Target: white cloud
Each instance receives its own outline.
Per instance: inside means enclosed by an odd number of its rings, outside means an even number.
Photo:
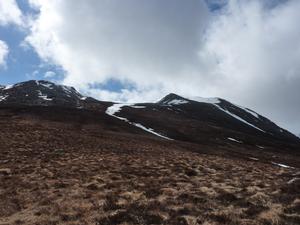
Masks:
[[[6,59],[9,52],[9,49],[7,45],[4,41],[0,40],[0,68],[1,66],[4,67],[6,66]]]
[[[198,71],[197,47],[200,43],[201,35],[206,24],[209,13],[205,3],[197,0],[187,2],[179,0],[154,1],[142,0],[128,0],[121,8],[118,0],[104,1],[93,0],[87,1],[80,0],[75,3],[68,1],[35,1],[35,7],[39,7],[41,13],[31,28],[32,33],[27,39],[35,48],[39,55],[45,60],[62,66],[68,72],[64,82],[77,86],[83,86],[88,83],[103,82],[113,77],[122,80],[129,80],[137,84],[140,89],[149,89],[149,85],[162,87],[161,83],[170,87],[176,86],[179,78],[183,82],[187,79],[192,79]]]
[[[15,0],[0,0],[0,25],[6,25],[11,24],[22,25],[22,13],[19,8]]]
[[[193,0],[189,1],[173,0],[128,0],[121,6],[118,0],[78,0],[75,5],[71,0],[55,0],[51,1],[31,0],[32,5],[40,10],[40,14],[31,24],[31,33],[25,40],[33,46],[41,58],[48,62],[61,66],[66,72],[65,82],[85,90],[102,99],[133,101],[155,100],[168,92],[174,92],[187,95],[220,96],[253,108],[292,129],[297,129],[296,124],[300,124],[300,117],[297,113],[300,109],[299,95],[300,79],[300,30],[297,23],[300,19],[300,1],[296,0],[284,1],[271,7],[258,0],[229,0],[228,6],[221,11],[210,13],[204,1]],[[136,89],[122,91],[118,93],[88,88],[90,83],[103,83],[110,79],[117,79],[135,84]]]
[[[33,79],[37,79],[38,74],[39,76],[39,71],[37,70],[32,71],[31,73],[27,73],[25,74],[26,78],[32,80]]]
[[[300,100],[298,97],[300,94],[300,30],[297,25],[300,20],[300,1],[294,0],[287,1],[270,8],[262,5],[262,1],[244,1],[232,0],[221,16],[219,14],[210,28],[206,41],[201,53],[206,57],[210,55],[217,63],[214,68],[215,71],[221,79],[218,85],[218,95],[226,97],[240,103],[256,109],[276,121],[294,131],[299,130],[300,118],[298,113],[300,110]]]
[[[56,73],[52,71],[48,71],[44,74],[44,78],[52,78],[56,76]]]

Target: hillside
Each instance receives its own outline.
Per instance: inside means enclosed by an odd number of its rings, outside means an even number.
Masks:
[[[300,193],[300,162],[299,141],[295,136],[259,114],[249,109],[235,105],[223,99],[185,98],[172,93],[156,103],[123,104],[101,101],[85,97],[70,87],[66,88],[46,81],[28,81],[20,85],[2,86],[0,93],[2,99],[0,106],[0,224],[52,224],[96,224],[100,225],[117,224],[203,224],[207,225],[224,224],[299,224]]]

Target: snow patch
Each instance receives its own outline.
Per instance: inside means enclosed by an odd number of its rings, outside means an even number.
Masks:
[[[113,104],[113,105],[107,108],[106,113],[107,114],[114,117],[118,119],[126,122],[130,124],[146,131],[162,138],[169,140],[174,140],[170,138],[160,134],[156,132],[151,128],[148,128],[144,126],[141,124],[129,121],[127,118],[116,116],[115,114],[121,111],[122,107],[127,106],[131,107],[135,105],[133,104],[122,104],[116,103],[118,104]]]
[[[224,109],[219,105],[217,104],[221,103],[220,99],[215,97],[213,98],[194,97],[193,97],[189,97],[186,99],[188,99],[202,103],[212,104],[218,108],[219,109],[226,113],[232,117],[254,128],[262,132],[266,133],[265,131],[257,127],[250,123],[238,116],[225,109]],[[244,110],[252,115],[257,118],[259,118],[259,115],[253,111],[244,107],[235,105],[243,110]]]
[[[13,85],[6,85],[3,89],[3,90],[7,90],[13,88],[15,86]]]
[[[44,100],[48,101],[52,101],[52,99],[47,97],[46,95],[40,95],[42,96],[38,96]]]
[[[258,158],[250,157],[248,158],[255,161],[256,161],[260,160]]]
[[[232,113],[225,109],[224,109],[219,105],[217,104],[221,103],[220,99],[215,97],[213,98],[194,97],[193,97],[189,97],[186,99],[188,99],[202,103],[212,104],[222,111],[226,113],[232,117],[254,128],[262,132],[266,133],[265,131],[257,127],[250,123],[238,116]],[[253,111],[249,109],[240,106],[236,106],[238,107],[254,116],[254,117],[259,118],[259,115]]]
[[[164,102],[164,104],[173,105],[178,105],[190,103],[188,101],[180,99],[175,99],[173,100]]]
[[[262,149],[266,148],[265,147],[257,145],[256,145],[258,148]]]
[[[243,143],[243,142],[230,137],[226,138],[231,141],[239,143]]]
[[[220,103],[220,99],[215,97],[211,98],[195,97],[190,97],[186,98],[197,102],[211,104],[216,104]]]
[[[38,97],[41,98],[46,101],[52,101],[52,100],[50,97],[49,99],[47,95],[43,95],[41,91],[39,89],[38,91]]]
[[[151,128],[147,128],[144,126],[138,123],[128,122],[131,124],[146,131],[162,138],[169,140],[175,140],[173,139],[172,139],[163,135],[160,134],[156,132]]]
[[[239,108],[240,108],[250,114],[258,119],[260,118],[259,114],[258,114],[250,109],[246,108],[242,106],[231,103],[232,104]]]
[[[107,108],[106,113],[107,114],[111,116],[117,117],[117,116],[113,114],[117,114],[115,113],[120,112],[122,107],[127,106],[131,106],[131,104],[126,104],[116,103],[118,104],[113,104],[113,105]]]
[[[254,116],[255,117],[259,119],[259,115],[255,112],[249,109],[241,107],[243,108],[241,109],[243,109]]]
[[[58,86],[62,87],[63,91],[67,94],[68,97],[71,97],[71,94],[74,94],[78,96],[76,97],[83,97],[77,90],[69,86],[64,85],[60,85]]]
[[[61,85],[62,88],[65,92],[70,94],[71,92],[72,94],[72,90],[71,87],[63,85]]]
[[[287,168],[295,168],[293,167],[279,163],[271,162],[272,164],[280,167]]]
[[[138,106],[132,105],[129,107],[138,109],[145,108],[147,107],[145,106]]]
[[[3,95],[5,96],[0,96],[0,102],[5,101],[3,100],[7,100],[5,99],[10,95]]]
[[[52,87],[53,85],[49,83],[41,83],[39,84],[47,88],[52,89],[54,88]]]
[[[232,113],[225,109],[224,109],[220,106],[216,104],[214,104],[217,108],[226,113],[232,117],[252,127],[262,132],[266,133],[265,131],[257,127],[250,123],[238,116]]]

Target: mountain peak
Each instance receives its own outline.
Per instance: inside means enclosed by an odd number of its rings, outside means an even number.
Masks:
[[[188,103],[188,100],[183,97],[180,96],[174,93],[171,93],[169,94],[164,97],[159,101],[156,103],[166,105],[170,105],[174,104],[175,105],[179,104]]]
[[[12,104],[35,105],[56,105],[77,107],[80,106],[82,101],[87,99],[82,95],[73,87],[62,85],[56,84],[52,82],[44,80],[30,80],[28,81],[22,82],[12,85],[0,86],[0,102],[6,104]]]
[[[221,101],[222,99],[215,97],[206,98],[202,97],[185,97],[178,95],[174,93],[171,93],[167,95],[158,102],[159,104],[170,105],[176,105],[189,103],[192,101],[200,103],[217,104],[221,103]]]

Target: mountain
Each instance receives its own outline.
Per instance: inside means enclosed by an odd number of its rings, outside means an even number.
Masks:
[[[0,86],[0,102],[2,103],[16,105],[29,105],[58,106],[77,107],[81,107],[87,102],[96,102],[96,100],[92,98],[83,96],[74,88],[69,86],[63,85],[58,85],[48,81],[42,80],[38,81],[34,80],[18,83],[14,85]]]
[[[263,116],[247,108],[236,105],[220,98],[187,98],[174,94],[169,94],[156,103],[136,104],[116,104],[107,110],[107,113],[112,115],[119,119],[163,137],[170,139],[178,140],[197,143],[214,143],[220,145],[229,142],[241,143],[256,146],[256,148],[262,148],[262,146],[277,146],[294,144],[299,145],[299,138],[288,131],[282,128]]]
[[[187,112],[185,113],[192,116],[198,120],[213,123],[222,127],[225,127],[229,129],[240,131],[251,134],[258,134],[261,136],[265,136],[272,137],[289,141],[298,140],[296,136],[288,131],[278,126],[273,122],[261,115],[252,110],[232,103],[223,99],[219,98],[206,98],[196,97],[188,99],[174,94],[170,94],[157,103],[163,106],[171,106]],[[186,102],[175,102],[179,100]]]
[[[185,97],[170,93],[158,102],[148,103],[124,104],[101,101],[84,96],[71,87],[56,84],[46,81],[29,81],[13,85],[0,86],[0,205],[6,207],[0,207],[0,224],[126,224],[131,225],[154,224],[183,225],[194,224],[299,224],[300,152],[299,139],[258,113],[220,98]]]
[[[242,107],[220,98],[203,98],[199,97],[189,98],[184,97],[171,93],[155,103],[122,104],[99,101],[90,97],[86,97],[79,93],[75,88],[42,80],[38,81],[29,81],[0,87],[0,105],[5,106],[47,106],[77,109],[90,110],[100,113],[99,117],[105,118],[108,116],[117,124],[121,124],[128,129],[157,136],[164,139],[181,141],[204,144],[224,145],[224,143],[231,143],[255,146],[258,148],[264,148],[261,146],[280,146],[285,149],[299,143],[299,138],[286,130],[278,126],[270,120],[248,108]],[[76,111],[69,115],[76,115]],[[100,122],[94,117],[96,123]]]

